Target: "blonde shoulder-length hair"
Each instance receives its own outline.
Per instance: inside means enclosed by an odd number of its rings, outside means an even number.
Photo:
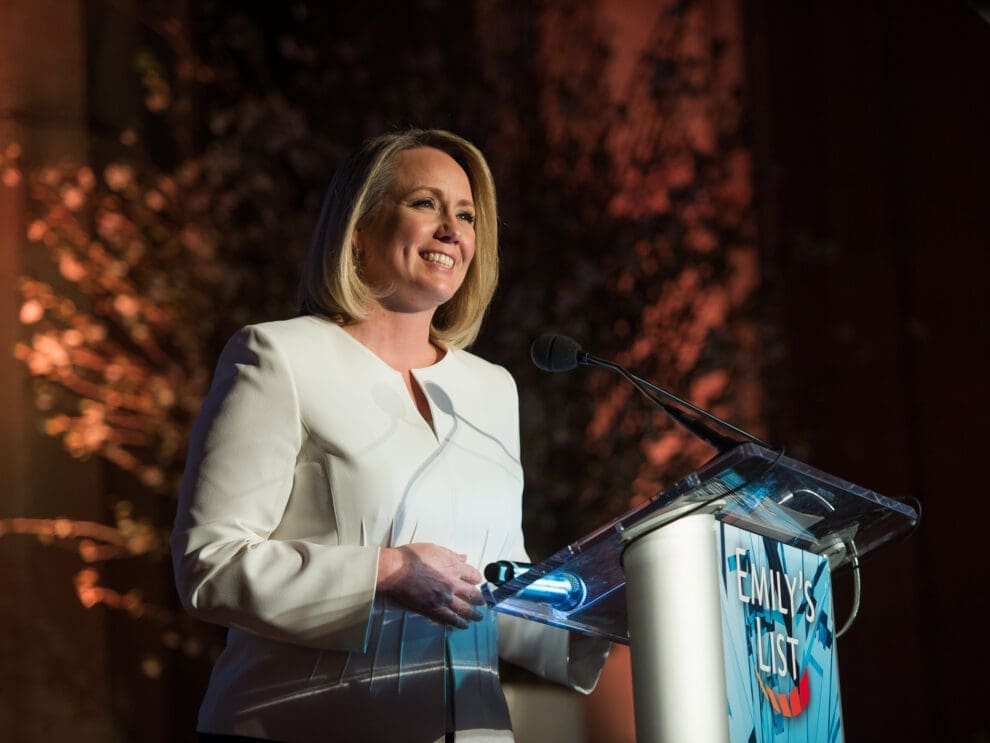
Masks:
[[[300,288],[300,311],[305,314],[320,315],[346,323],[360,321],[366,317],[371,305],[382,294],[361,279],[353,249],[354,232],[374,217],[386,194],[394,174],[395,156],[401,151],[430,146],[447,153],[465,170],[470,183],[475,209],[475,254],[462,285],[451,299],[436,310],[431,327],[431,339],[442,346],[457,349],[470,345],[478,335],[484,315],[495,291],[498,275],[497,215],[494,182],[486,160],[477,147],[455,134],[442,130],[413,129],[380,136],[367,141],[339,167],[332,180],[325,198],[319,222],[305,262]]]

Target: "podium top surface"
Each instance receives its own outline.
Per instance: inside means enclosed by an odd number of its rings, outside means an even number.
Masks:
[[[622,515],[562,549],[522,575],[485,592],[489,603],[499,611],[626,643],[625,580],[620,561],[624,548],[635,539],[689,514],[702,512],[714,514],[715,519],[828,558],[833,571],[913,530],[919,514],[909,506],[758,445],[747,443],[721,454],[646,503]]]

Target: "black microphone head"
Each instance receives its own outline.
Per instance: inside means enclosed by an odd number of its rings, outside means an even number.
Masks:
[[[574,340],[566,336],[549,333],[544,333],[533,342],[531,349],[531,356],[535,365],[542,370],[556,372],[573,370],[580,362],[581,346]]]

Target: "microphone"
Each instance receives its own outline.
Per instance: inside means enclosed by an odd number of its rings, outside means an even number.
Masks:
[[[632,374],[616,363],[596,357],[584,351],[574,339],[558,334],[546,333],[539,336],[531,345],[531,357],[535,365],[542,370],[554,372],[569,371],[582,364],[608,369],[618,373],[634,385],[649,400],[660,407],[674,420],[695,436],[722,453],[736,447],[740,442],[716,432],[701,420],[690,415],[684,411],[665,402],[670,401],[767,449],[776,448],[743,430],[681,399],[669,392]]]
[[[518,562],[507,560],[501,560],[487,564],[484,570],[484,576],[490,582],[496,585],[500,585],[521,576],[527,572],[532,568],[532,564]]]
[[[587,597],[587,587],[582,578],[566,572],[539,578],[523,588],[516,594],[519,598],[538,603],[544,603],[563,611],[569,611],[581,606]],[[533,564],[504,560],[488,564],[485,568],[484,574],[487,580],[497,587],[521,577],[532,569]]]
[[[587,363],[586,358],[587,356],[576,341],[566,336],[555,334],[546,333],[539,336],[533,343],[531,347],[531,356],[534,363],[538,368],[551,372],[569,371],[577,367],[581,363]]]

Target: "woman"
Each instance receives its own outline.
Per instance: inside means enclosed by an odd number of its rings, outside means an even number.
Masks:
[[[497,279],[497,232],[494,185],[485,159],[473,145],[449,132],[414,130],[372,139],[344,164],[333,179],[302,279],[302,317],[244,328],[227,343],[194,431],[172,542],[178,588],[185,607],[196,616],[231,628],[199,715],[200,732],[283,741],[362,741],[513,740],[497,673],[498,655],[581,691],[594,688],[608,644],[490,612],[480,595],[481,566],[499,559],[527,560],[522,540],[517,395],[509,373],[463,350],[476,336]]]

